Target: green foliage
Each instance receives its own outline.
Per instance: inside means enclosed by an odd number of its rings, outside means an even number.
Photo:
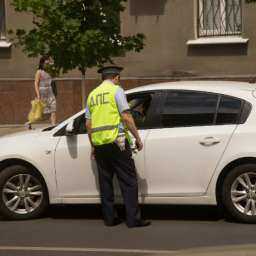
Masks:
[[[53,64],[45,64],[44,67],[47,73],[49,73],[53,78],[58,76],[60,72],[60,70]]]
[[[84,74],[86,69],[97,66],[101,66],[107,62],[113,62],[113,57],[117,56],[128,51],[134,51],[138,52],[142,50],[144,46],[144,34],[133,35],[125,37],[120,34],[120,14],[124,9],[124,2],[127,0],[12,0],[12,4],[17,12],[27,12],[33,15],[33,28],[28,31],[21,29],[16,30],[15,36],[14,40],[21,46],[26,54],[30,57],[35,57],[45,54],[49,54],[54,60],[56,68],[64,73],[70,70],[77,68]]]

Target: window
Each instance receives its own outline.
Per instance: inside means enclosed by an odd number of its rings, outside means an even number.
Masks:
[[[240,122],[238,123],[242,124],[245,123],[250,114],[252,109],[252,105],[249,102],[245,101],[243,105],[242,112],[241,111]]]
[[[136,126],[140,129],[149,127],[150,118],[149,115],[149,110],[151,105],[152,99],[152,94],[137,94],[135,95],[130,95],[127,97],[130,108],[131,113],[134,119]]]
[[[232,97],[226,96],[222,96],[220,100],[217,116],[216,124],[218,125],[227,124],[236,124],[238,123],[241,112],[242,103],[241,100]]]
[[[5,0],[0,0],[0,40],[3,39],[5,39]]]
[[[237,35],[241,34],[242,27],[242,23],[241,0],[199,0],[198,7],[199,7],[198,14],[198,31],[199,37],[220,36]]]
[[[163,127],[179,127],[200,126],[213,125],[217,106],[218,99],[218,95],[208,93],[189,91],[173,91],[167,93],[166,99],[164,103],[163,110],[161,116],[161,122]]]
[[[74,135],[83,134],[87,134],[86,125],[85,125],[86,123],[85,114],[83,113],[74,120]],[[54,136],[66,136],[66,130],[67,124],[54,134]]]
[[[86,126],[86,122],[85,115],[83,112],[83,114],[76,118],[74,122],[74,130],[75,134],[87,134]]]

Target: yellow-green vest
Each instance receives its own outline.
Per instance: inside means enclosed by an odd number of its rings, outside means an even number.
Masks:
[[[97,146],[111,143],[115,141],[118,135],[119,130],[119,126],[121,119],[119,111],[116,103],[115,96],[119,86],[115,85],[111,82],[106,80],[99,86],[90,93],[88,97],[87,104],[91,115],[92,129],[92,141],[93,145]]]

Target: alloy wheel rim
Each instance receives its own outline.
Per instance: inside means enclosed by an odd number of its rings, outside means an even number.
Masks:
[[[248,216],[256,216],[256,173],[254,172],[247,172],[237,177],[233,183],[231,187],[231,198],[234,205],[237,210],[242,213]]]
[[[36,210],[40,205],[43,199],[43,195],[42,186],[40,182],[36,178],[29,174],[18,174],[8,179],[4,186],[2,191],[2,195],[3,201],[6,207],[11,211],[18,214],[27,214],[32,212]]]

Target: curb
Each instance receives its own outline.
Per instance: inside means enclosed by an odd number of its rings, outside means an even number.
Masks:
[[[12,124],[8,125],[9,124],[5,125],[0,125],[0,129],[5,129],[12,128],[10,129],[14,128],[18,128],[25,127],[25,125],[17,124],[10,125]]]

